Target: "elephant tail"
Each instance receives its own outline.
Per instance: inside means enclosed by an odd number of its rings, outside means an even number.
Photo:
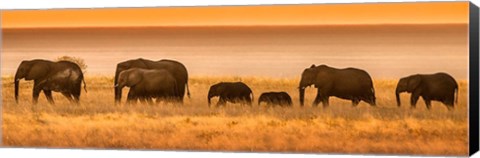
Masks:
[[[456,94],[455,99],[455,104],[458,104],[458,94],[459,96],[458,91],[458,85],[457,88],[455,90],[455,96]]]
[[[176,80],[173,85],[175,86],[173,87],[174,93],[175,97],[176,96],[180,94],[180,92],[178,88],[178,86],[176,82]],[[182,100],[184,99],[182,98],[178,98]]]
[[[253,92],[251,92],[251,97],[253,103],[254,100],[254,96]]]
[[[186,85],[187,93],[188,98],[191,98],[190,95],[189,89],[188,82],[184,85]]]
[[[84,88],[86,94],[87,92],[87,86],[84,78],[83,77],[82,81],[84,85]]]

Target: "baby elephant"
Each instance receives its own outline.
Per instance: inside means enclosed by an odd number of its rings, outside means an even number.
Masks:
[[[235,103],[243,103],[247,104],[251,106],[253,99],[253,93],[252,91],[245,83],[241,82],[221,82],[211,86],[208,93],[208,105],[210,106],[211,102],[211,98],[218,96],[219,97],[219,101],[217,102],[217,106],[224,105],[228,102]]]
[[[264,94],[263,92],[259,98],[258,103],[259,106],[262,102],[264,102],[268,105],[278,105],[282,106],[284,105],[288,106],[292,106],[292,100],[288,93],[284,92],[265,92]]]

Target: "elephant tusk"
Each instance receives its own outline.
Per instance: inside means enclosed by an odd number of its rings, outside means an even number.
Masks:
[[[115,86],[114,84],[114,87],[118,87],[119,85],[120,84],[116,84]]]

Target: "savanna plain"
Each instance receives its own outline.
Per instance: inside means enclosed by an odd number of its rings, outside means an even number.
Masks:
[[[464,156],[468,154],[468,81],[468,37],[468,24],[452,24],[448,25],[386,25],[251,27],[190,27],[126,28],[4,29],[1,59],[2,87],[2,146],[21,147],[75,148],[204,151],[273,152],[426,155],[447,155]],[[134,105],[114,105],[113,74],[116,64],[123,61],[140,57],[154,60],[165,59],[174,59],[184,63],[188,70],[191,98],[185,98],[183,104]],[[21,81],[19,103],[15,104],[13,78],[20,61],[39,58],[51,60],[64,55],[82,58],[88,66],[85,73],[88,92],[82,91],[81,105],[71,105],[60,93],[53,93],[56,105],[49,105],[42,93],[38,105],[32,105],[32,81]],[[362,101],[358,107],[352,107],[351,102],[332,97],[328,108],[310,106],[317,91],[313,88],[307,88],[304,108],[299,106],[298,88],[301,71],[313,64],[326,64],[337,68],[354,67],[366,70],[373,77],[378,107],[372,107]],[[453,75],[459,84],[459,98],[454,110],[449,112],[440,102],[434,102],[431,110],[426,109],[424,102],[420,99],[416,109],[410,109],[408,94],[401,94],[402,106],[397,108],[395,97],[395,87],[399,78],[418,73],[432,73],[441,71]],[[243,81],[253,90],[255,103],[252,107],[228,103],[225,107],[207,107],[207,94],[209,86],[221,81]],[[258,106],[256,102],[261,93],[269,91],[287,91],[294,101],[293,107],[276,107]],[[128,87],[123,90],[124,102]],[[213,104],[219,99],[214,97]]]
[[[20,100],[17,105],[14,100],[13,77],[9,76],[2,77],[3,114],[2,135],[3,146],[18,147],[88,148],[140,149],[173,150],[232,151],[279,152],[324,153],[383,154],[468,155],[467,81],[459,80],[459,98],[454,110],[449,112],[440,102],[434,102],[432,110],[427,110],[421,98],[416,109],[410,109],[408,94],[401,95],[403,105],[397,108],[394,91],[397,80],[374,80],[378,107],[373,107],[363,102],[357,107],[352,107],[351,102],[331,97],[329,108],[310,106],[316,92],[314,88],[306,88],[306,107],[300,107],[298,101],[298,78],[282,79],[265,77],[201,76],[192,76],[189,81],[191,96],[184,99],[184,104],[163,103],[152,105],[135,104],[137,105],[114,105],[113,76],[98,76],[86,77],[88,92],[82,91],[81,105],[72,105],[60,94],[54,92],[55,105],[49,105],[42,94],[37,105],[31,105],[32,82],[21,81]],[[230,104],[224,107],[208,107],[206,98],[209,86],[220,81],[243,81],[251,87],[255,96],[255,102],[253,106]],[[258,96],[264,91],[286,90],[295,102],[293,107],[272,107],[256,104]],[[123,90],[123,96],[127,94],[128,88]]]

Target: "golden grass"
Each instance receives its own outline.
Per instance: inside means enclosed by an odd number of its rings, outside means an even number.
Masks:
[[[310,106],[316,92],[313,88],[308,88],[306,94],[307,107],[299,107],[298,102],[297,79],[281,79],[250,77],[223,77],[193,76],[190,80],[191,99],[185,98],[185,105],[127,105],[115,106],[113,99],[113,77],[96,77],[87,78],[88,93],[82,91],[81,106],[71,105],[59,94],[54,94],[57,105],[49,105],[42,94],[38,105],[31,106],[31,83],[21,81],[20,103],[15,105],[13,93],[13,81],[11,77],[2,77],[3,113],[3,145],[14,147],[102,148],[133,149],[185,150],[280,152],[350,153],[357,154],[373,153],[384,154],[468,155],[467,81],[460,81],[459,100],[454,111],[447,111],[446,107],[438,102],[433,102],[433,110],[427,111],[422,99],[414,110],[410,109],[408,103],[409,95],[402,95],[403,107],[396,107],[394,91],[396,80],[382,80],[374,81],[378,107],[371,107],[363,102],[356,108],[351,107],[351,102],[331,97],[329,108],[315,107]],[[254,91],[255,101],[263,91],[287,91],[294,100],[294,107],[290,108],[256,106],[252,107],[232,104],[225,106],[208,108],[206,95],[210,85],[220,81],[238,81],[240,80],[248,84]],[[125,97],[127,89],[123,89]]]

